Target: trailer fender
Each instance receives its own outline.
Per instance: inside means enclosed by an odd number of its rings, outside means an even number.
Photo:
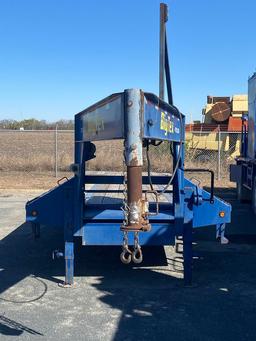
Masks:
[[[199,192],[201,197],[200,201],[197,205],[195,200],[193,200],[192,214],[193,216],[193,228],[199,227],[213,225],[229,223],[231,220],[231,205],[223,200],[215,196],[213,202],[210,201],[210,193],[203,189],[200,189],[200,191],[197,189],[194,193]],[[199,187],[191,181],[185,178],[184,183],[185,187],[189,188],[193,188]],[[185,216],[191,216],[191,206],[185,203]]]
[[[73,202],[75,183],[75,177],[74,177],[57,186],[51,190],[41,195],[26,203],[26,222],[30,222],[35,224],[46,225],[53,227],[61,227],[63,228],[65,220],[68,218],[68,220],[73,219]]]

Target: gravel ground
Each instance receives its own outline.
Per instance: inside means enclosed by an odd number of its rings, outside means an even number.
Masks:
[[[176,340],[255,340],[256,330],[256,292],[255,288],[256,274],[255,219],[248,204],[239,205],[235,199],[235,192],[231,189],[219,189],[219,194],[233,204],[233,223],[227,228],[231,241],[229,245],[220,245],[214,241],[214,228],[208,228],[196,232],[196,241],[195,250],[198,256],[194,263],[194,287],[184,289],[182,281],[182,269],[180,256],[171,247],[165,249],[167,260],[163,248],[149,248],[144,251],[145,261],[142,267],[127,267],[119,263],[120,248],[104,248],[80,247],[78,242],[75,271],[77,284],[75,288],[67,289],[60,288],[57,283],[64,278],[64,260],[51,261],[51,251],[57,248],[63,249],[63,237],[61,231],[43,229],[41,239],[34,241],[29,226],[24,223],[24,205],[27,200],[41,193],[41,191],[21,190],[0,190],[0,340],[34,340],[38,339],[53,340]]]

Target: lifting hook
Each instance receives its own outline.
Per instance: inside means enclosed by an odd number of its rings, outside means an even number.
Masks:
[[[133,252],[129,249],[128,242],[128,232],[126,231],[125,230],[123,240],[122,251],[120,255],[120,259],[122,263],[127,264],[128,264],[132,261],[131,260],[136,264],[140,264],[143,260],[143,256],[142,252],[141,247],[139,244],[138,232],[135,232],[134,239],[134,248]]]
[[[143,255],[140,247],[136,249],[132,252],[132,261],[136,264],[140,264],[143,260]]]
[[[129,250],[129,252],[125,250],[124,249],[120,255],[120,258],[121,262],[125,264],[129,264],[131,261],[132,256],[131,255]]]
[[[132,253],[132,259],[135,264],[139,264],[143,261],[143,257],[141,247],[139,244],[139,232],[135,232],[134,237],[134,251]]]
[[[128,233],[126,232],[124,232],[123,238],[122,253],[121,251],[120,258],[121,262],[125,264],[129,264],[131,261],[131,255],[132,253],[129,248],[128,243]]]

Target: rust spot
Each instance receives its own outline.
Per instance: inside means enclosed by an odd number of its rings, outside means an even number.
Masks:
[[[121,225],[121,230],[137,231],[139,230],[143,231],[147,231],[151,229],[149,222],[147,218],[148,204],[142,198],[142,166],[127,166],[127,181],[128,201],[128,205],[130,209],[128,216],[128,226]]]
[[[142,199],[142,167],[140,166],[128,166],[127,169],[127,180],[128,200],[128,204],[133,203],[140,202]]]

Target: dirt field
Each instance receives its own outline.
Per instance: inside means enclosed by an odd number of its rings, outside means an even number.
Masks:
[[[74,157],[73,153],[74,145],[73,131],[59,131],[57,134],[57,146],[56,143],[56,136],[54,131],[1,131],[0,136],[0,171],[31,172],[35,172],[39,173],[55,171],[56,161],[56,157],[58,171],[69,171],[70,164],[74,162]],[[119,140],[117,141],[110,141],[96,142],[97,154],[97,158],[88,163],[88,168],[96,170],[110,170],[117,171],[122,169],[123,161],[123,142]]]
[[[1,172],[0,181],[0,189],[15,189],[19,190],[23,189],[27,190],[30,189],[35,190],[39,189],[47,190],[57,185],[57,180],[52,172],[44,173],[39,173],[31,172],[27,173],[19,172]],[[59,179],[65,176],[69,177],[73,174],[64,172],[59,174]]]
[[[26,131],[1,131],[0,138],[0,170],[5,171],[23,171],[21,172],[35,171],[39,172],[46,171],[52,171],[55,167],[55,135],[54,131],[44,131],[42,132],[38,131],[34,132]],[[60,169],[70,163],[73,156],[73,133],[60,133],[58,136],[58,162]]]

